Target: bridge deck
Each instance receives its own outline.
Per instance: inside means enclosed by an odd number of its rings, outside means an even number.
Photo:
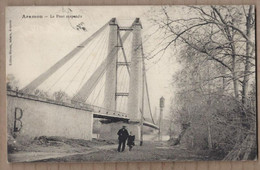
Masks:
[[[160,129],[158,128],[160,127],[150,122],[146,121],[145,122],[144,120],[143,125],[146,126],[156,129]]]

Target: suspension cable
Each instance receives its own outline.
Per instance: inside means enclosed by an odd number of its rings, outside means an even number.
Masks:
[[[151,108],[149,95],[148,86],[146,72],[144,72],[144,76],[146,89],[147,96],[148,102],[149,112],[153,123],[155,124],[155,122],[153,118]],[[143,44],[141,44],[141,49],[142,57],[144,58]],[[143,64],[144,69],[145,71],[145,64]]]

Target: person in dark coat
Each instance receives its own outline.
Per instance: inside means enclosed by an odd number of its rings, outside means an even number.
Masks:
[[[135,136],[134,134],[133,136],[131,131],[128,137],[128,141],[127,144],[129,147],[129,151],[131,151],[131,150],[135,144],[135,142],[134,144]]]
[[[117,134],[118,136],[119,143],[118,147],[118,151],[119,153],[121,149],[121,152],[123,152],[125,148],[125,144],[127,139],[129,135],[128,132],[125,127],[127,126],[123,126],[118,132]],[[121,148],[121,144],[122,146],[122,151]]]

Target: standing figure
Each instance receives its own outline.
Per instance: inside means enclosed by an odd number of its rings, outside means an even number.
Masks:
[[[126,131],[126,126],[123,126],[122,129],[119,130],[117,134],[118,136],[119,143],[118,148],[118,152],[120,152],[120,150],[123,152],[125,148],[125,144],[127,139],[129,135],[127,129]],[[121,144],[122,146],[122,151],[121,148]]]
[[[129,151],[131,151],[131,150],[135,144],[134,142],[135,138],[135,136],[134,134],[133,136],[131,131],[129,137],[128,135],[128,140],[127,144],[129,147]]]

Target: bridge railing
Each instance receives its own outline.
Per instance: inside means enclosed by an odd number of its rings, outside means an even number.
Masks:
[[[103,108],[98,106],[93,106],[93,109],[95,113],[97,113],[105,115],[109,115],[115,117],[128,118],[128,117],[125,113],[121,112],[108,109]]]
[[[30,94],[23,93],[19,91],[9,90],[7,90],[7,95],[15,97],[27,99],[37,101],[42,102],[59,105],[72,108],[84,110],[96,113],[97,114],[103,115],[103,117],[110,116],[119,118],[123,118],[127,119],[128,116],[125,113],[113,110],[108,109],[101,107],[93,105],[78,101],[70,100],[66,101],[68,102],[54,100],[46,97],[38,96]]]
[[[127,118],[128,117],[127,114],[122,112],[109,109],[98,106],[93,105],[78,101],[72,100],[71,99],[71,103],[74,103],[72,104],[83,106],[83,107],[86,106],[92,109],[93,112],[97,114],[102,114],[103,116],[108,115],[112,116],[113,117]]]

